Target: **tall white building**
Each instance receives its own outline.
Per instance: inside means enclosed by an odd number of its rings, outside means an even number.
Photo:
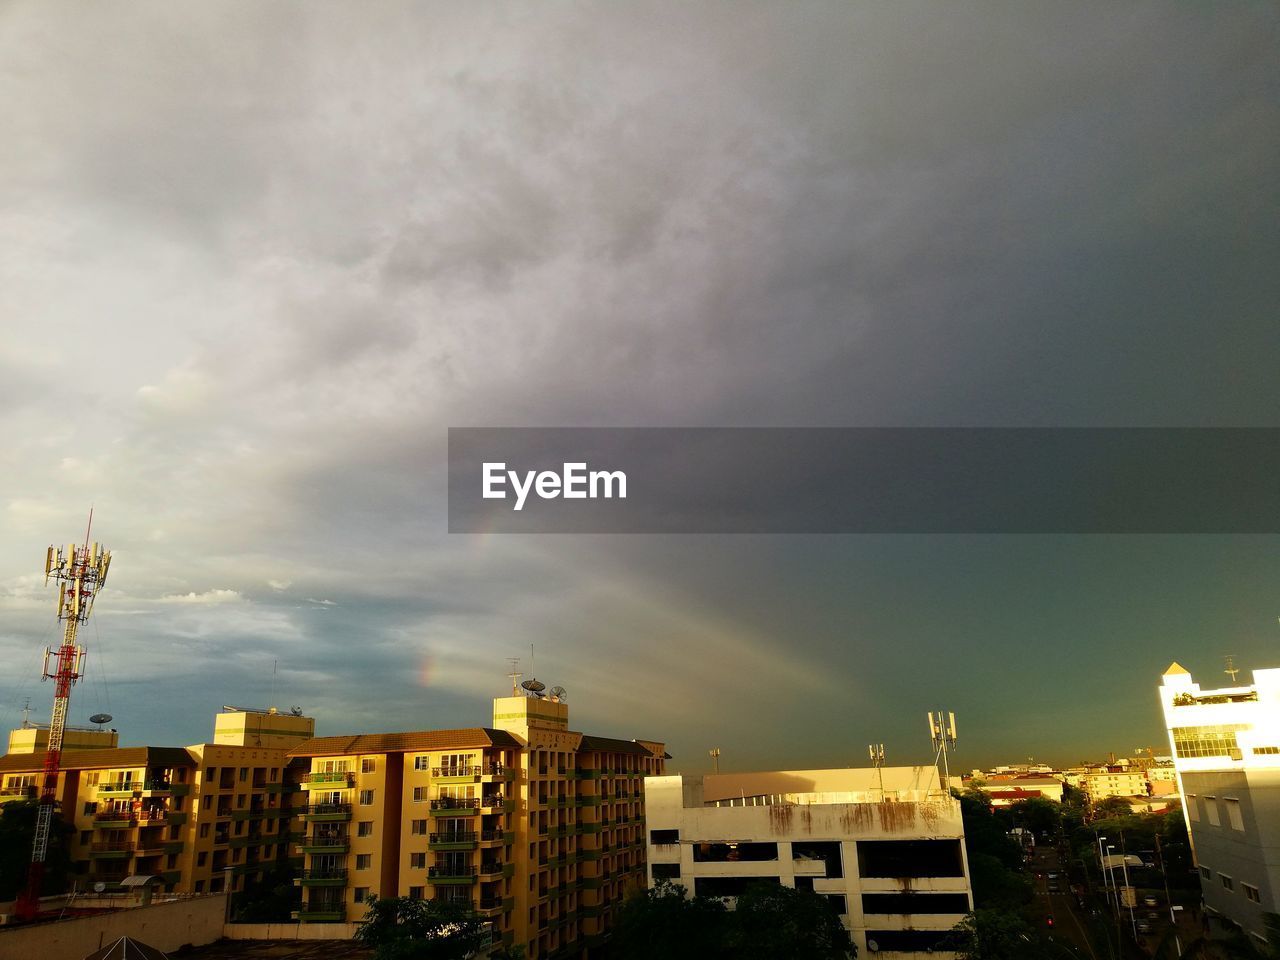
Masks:
[[[650,886],[666,880],[683,885],[691,894],[734,898],[754,883],[765,881],[811,890],[827,897],[853,936],[860,956],[955,956],[939,945],[973,907],[959,802],[941,790],[934,767],[884,768],[783,771],[761,773],[650,777],[646,779],[647,854]]]
[[[1264,913],[1280,911],[1280,669],[1254,670],[1254,684],[1209,690],[1202,689],[1176,661],[1165,673],[1159,692],[1169,733],[1179,787],[1207,909],[1239,925],[1257,940],[1265,942]]]

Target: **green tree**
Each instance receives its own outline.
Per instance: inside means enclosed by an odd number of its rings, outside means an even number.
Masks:
[[[732,955],[747,960],[845,960],[856,955],[856,949],[838,915],[825,898],[811,891],[801,890],[775,883],[762,883],[751,886],[739,899],[731,916],[736,949]]]
[[[488,930],[486,924],[474,911],[469,903],[456,904],[437,900],[419,900],[408,898],[374,898],[368,902],[366,915],[355,935],[355,940],[374,949],[377,960],[463,960],[475,953],[488,943]]]
[[[963,960],[1042,960],[1043,948],[1033,939],[1031,928],[1021,916],[1001,910],[977,910],[966,917],[955,929],[954,948]]]
[[[726,960],[732,955],[729,948],[729,916],[723,902],[714,898],[686,896],[686,887],[662,881],[656,888],[638,891],[624,901],[615,916],[610,955],[618,960]]]
[[[0,900],[14,900],[25,886],[30,864],[39,804],[38,799],[6,802],[0,809]],[[52,895],[65,892],[68,887],[70,837],[75,829],[55,814],[50,832],[41,895]]]
[[[1120,797],[1109,797],[1096,802],[1092,808],[1092,815],[1094,820],[1104,820],[1114,818],[1122,818],[1133,815],[1133,810],[1128,801]]]
[[[1060,804],[1045,797],[1033,797],[1013,803],[1009,809],[1016,823],[1033,832],[1039,840],[1056,838],[1062,827],[1063,818]]]
[[[968,791],[963,794],[955,794],[960,803],[972,886],[976,907],[1017,910],[1030,901],[1032,894],[1031,884],[1021,875],[1022,853],[1020,845],[1008,836],[1006,828],[992,813],[988,796],[980,791]]]

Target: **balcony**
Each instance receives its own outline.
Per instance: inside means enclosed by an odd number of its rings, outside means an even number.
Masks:
[[[434,885],[470,885],[476,883],[477,877],[470,867],[465,865],[451,866],[436,865],[428,868],[428,882]]]
[[[133,844],[128,842],[104,842],[91,844],[90,857],[97,859],[127,859],[132,856],[134,851]]]
[[[298,879],[300,885],[306,887],[345,886],[348,872],[345,868],[337,869],[306,870],[301,873]]]
[[[500,878],[503,872],[504,864],[496,861],[491,861],[487,862],[483,862],[478,869],[478,876],[482,879],[491,879]]]
[[[430,813],[434,816],[468,816],[475,815],[481,802],[476,798],[438,798],[430,800]]]
[[[124,828],[132,826],[134,822],[132,812],[128,810],[101,810],[94,816],[95,828]]]
[[[153,826],[163,826],[168,824],[170,818],[169,811],[163,808],[155,808],[149,809],[145,808],[137,811],[135,815],[136,820],[142,827]]]
[[[348,803],[329,803],[327,804],[315,804],[302,807],[301,810],[306,820],[314,822],[325,822],[350,821],[352,814],[352,805]]]
[[[111,783],[99,783],[98,788],[98,797],[121,797],[132,796],[135,790],[142,790],[142,783],[138,781],[119,781]]]
[[[313,854],[345,854],[349,851],[350,838],[343,836],[341,837],[306,837],[301,842],[301,848],[304,853]]]
[[[353,787],[355,780],[354,773],[342,771],[322,771],[305,774],[301,779],[302,789],[339,789]]]
[[[478,845],[478,834],[474,832],[455,832],[451,833],[430,833],[429,838],[429,850],[468,850],[475,849]]]
[[[514,844],[515,836],[514,831],[506,831],[495,829],[487,829],[481,831],[479,839],[482,844],[499,843],[506,845]]]
[[[231,811],[230,816],[233,821],[242,821],[258,819],[263,819],[266,811],[262,808],[248,808],[246,809],[239,809]],[[220,812],[219,816],[223,815]]]
[[[140,788],[143,795],[170,795],[172,792],[172,784],[166,780],[150,780],[144,782]]]
[[[500,812],[504,810],[506,806],[506,798],[502,795],[494,795],[485,796],[480,802],[480,807],[483,812],[487,813]]]
[[[430,769],[431,779],[445,783],[467,783],[478,782],[480,777],[482,768],[478,766],[451,766],[447,767],[434,767]]]
[[[38,788],[34,785],[18,785],[0,788],[0,803],[23,800],[36,799],[39,795]]]
[[[478,911],[482,916],[491,917],[514,909],[514,898],[506,898],[482,897],[479,902]]]

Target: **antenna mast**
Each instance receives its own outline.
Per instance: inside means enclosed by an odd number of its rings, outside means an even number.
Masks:
[[[46,649],[42,678],[55,680],[54,698],[43,772],[43,778],[27,885],[18,898],[15,911],[20,920],[32,920],[37,914],[51,827],[57,804],[57,787],[63,741],[72,685],[83,675],[85,651],[77,642],[78,626],[88,620],[95,596],[105,583],[112,554],[89,540],[92,522],[92,508],[85,540],[81,548],[72,543],[65,548],[49,546],[46,556],[46,585],[51,576],[60,583],[56,614],[64,626],[63,641],[57,651]]]
[[[883,777],[883,767],[885,760],[885,751],[883,743],[877,744],[868,744],[869,755],[872,763],[877,772],[878,778],[881,802],[885,801],[885,795]]]
[[[955,717],[954,712],[939,711],[928,713],[929,726],[932,744],[936,752],[935,765],[941,760],[942,791],[945,795],[949,794],[950,786],[948,752],[954,749],[957,739]]]

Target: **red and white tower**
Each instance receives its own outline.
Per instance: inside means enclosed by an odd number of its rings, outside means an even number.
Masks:
[[[14,908],[19,919],[30,920],[37,915],[50,833],[57,806],[57,787],[63,741],[72,685],[82,676],[85,651],[77,642],[78,627],[89,618],[95,596],[105,583],[111,555],[97,543],[90,543],[87,530],[84,546],[72,544],[64,548],[49,547],[46,559],[46,586],[51,576],[60,584],[57,617],[63,625],[62,643],[57,650],[46,649],[42,679],[53,679],[56,685],[43,772],[43,779],[27,885]]]

